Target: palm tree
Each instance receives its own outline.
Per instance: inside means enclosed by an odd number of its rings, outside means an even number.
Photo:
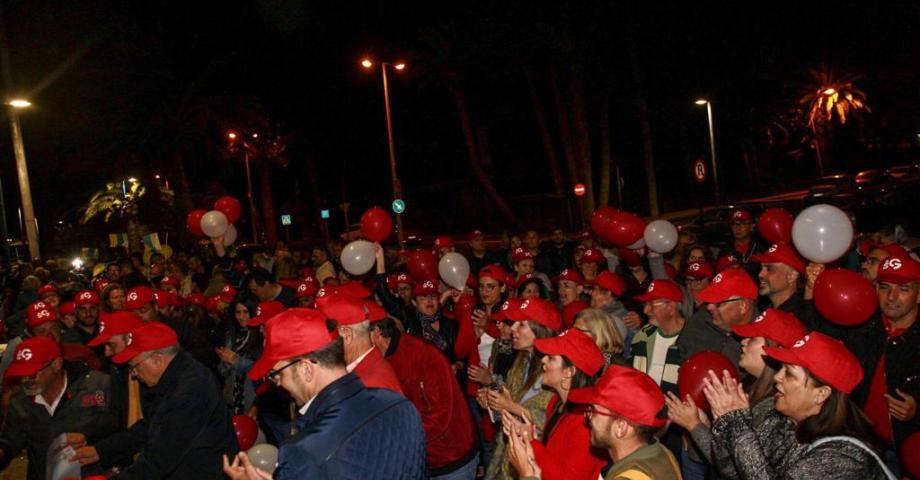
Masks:
[[[819,70],[809,70],[813,83],[816,87],[800,99],[800,104],[806,107],[807,115],[807,125],[813,133],[813,146],[816,153],[820,175],[824,176],[824,167],[832,164],[832,156],[830,147],[833,130],[836,124],[842,125],[846,123],[849,117],[857,116],[861,111],[872,112],[866,102],[866,94],[853,85],[859,77],[852,75],[843,75],[838,77],[833,71],[827,68],[823,68]]]
[[[98,215],[103,215],[103,221],[107,223],[111,220],[113,216],[127,221],[128,246],[134,250],[139,250],[143,234],[142,227],[138,221],[139,203],[141,199],[146,193],[147,189],[136,179],[131,179],[107,183],[104,189],[97,192],[91,197],[85,208],[85,212],[80,223],[85,224]]]

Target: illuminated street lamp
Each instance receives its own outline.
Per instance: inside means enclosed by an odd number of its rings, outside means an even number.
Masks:
[[[37,225],[35,219],[26,159],[19,119],[18,110],[30,107],[32,103],[24,99],[13,99],[7,102],[11,108],[9,113],[13,146],[17,169],[26,233],[30,256],[32,260],[40,259],[40,255]]]
[[[382,62],[380,64],[382,75],[385,104],[386,120],[388,139],[390,162],[390,168],[391,178],[394,200],[402,198],[401,185],[398,179],[396,169],[396,161],[392,127],[391,114],[388,91],[388,84],[386,67],[391,65],[396,71],[401,71],[405,69],[406,65],[402,62],[394,64]],[[397,229],[397,236],[400,247],[404,247],[404,236],[401,213],[396,213]],[[370,69],[374,66],[374,62],[366,58],[362,60],[361,65],[366,69]]]
[[[705,105],[707,110],[709,131],[709,136],[711,151],[711,156],[713,179],[714,199],[717,206],[720,204],[719,183],[717,169],[717,162],[715,145],[714,140],[714,134],[712,110],[710,101],[706,99],[697,99],[694,103],[699,106]]]

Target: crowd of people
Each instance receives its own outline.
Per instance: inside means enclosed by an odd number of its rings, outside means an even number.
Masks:
[[[572,236],[556,229],[543,240],[536,230],[509,237],[502,248],[490,248],[481,230],[461,237],[438,236],[430,246],[438,257],[457,251],[467,258],[471,273],[463,291],[410,273],[405,252],[375,244],[376,266],[365,275],[351,275],[337,264],[339,247],[319,246],[306,253],[279,244],[273,252],[239,255],[218,237],[170,256],[112,251],[104,262],[75,269],[63,261],[7,266],[4,275],[3,421],[0,430],[0,468],[26,453],[29,479],[44,479],[57,462],[80,462],[83,477],[130,479],[360,479],[692,479],[884,479],[918,475],[905,464],[902,447],[920,430],[916,399],[920,396],[920,261],[899,225],[858,234],[850,253],[834,265],[857,271],[875,286],[878,309],[866,323],[845,328],[821,316],[812,300],[816,279],[829,266],[806,262],[791,244],[769,245],[757,235],[753,213],[739,208],[730,215],[731,238],[725,245],[705,244],[689,229],[681,231],[676,249],[666,254],[606,246],[589,231]],[[681,367],[700,352],[716,352],[737,370],[707,371],[697,396],[681,392]],[[260,442],[278,447],[277,465],[258,464],[241,446],[236,416],[251,417],[259,426]],[[66,459],[49,458],[49,448],[61,440],[68,447]]]

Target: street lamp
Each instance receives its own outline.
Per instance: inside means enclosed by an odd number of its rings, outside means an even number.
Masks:
[[[253,243],[259,243],[257,220],[257,214],[253,196],[253,192],[250,165],[250,145],[244,140],[241,141],[245,166],[247,182],[247,195],[249,202]],[[232,150],[236,145],[238,137],[237,133],[231,131],[227,134]],[[258,134],[253,132],[252,137],[258,139]]]
[[[390,161],[390,168],[391,178],[394,200],[402,198],[401,185],[397,177],[395,151],[393,136],[390,105],[389,101],[387,76],[386,67],[391,65],[396,71],[401,71],[405,69],[406,65],[402,62],[394,64],[382,62],[380,64],[382,75],[385,105],[386,119]],[[402,221],[402,213],[396,212],[397,230],[397,237],[401,249],[404,245],[404,237]],[[372,68],[374,64],[370,59],[364,58],[360,64],[366,69]]]
[[[701,106],[705,105],[707,110],[709,131],[709,136],[711,151],[711,157],[713,176],[713,183],[714,197],[716,206],[720,205],[719,184],[717,169],[717,162],[714,138],[713,120],[711,102],[706,99],[699,99],[695,101],[696,105]]]
[[[32,104],[26,99],[12,99],[6,103],[10,106],[10,121],[13,146],[17,167],[18,179],[20,188],[27,240],[29,247],[30,259],[35,260],[40,259],[40,255],[37,226],[35,219],[26,159],[18,113],[18,109],[29,108]]]

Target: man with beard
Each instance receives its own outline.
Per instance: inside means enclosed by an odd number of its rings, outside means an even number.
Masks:
[[[82,290],[76,294],[74,298],[76,321],[75,325],[64,332],[62,338],[63,342],[86,344],[95,336],[99,313],[100,296],[95,290]]]
[[[115,419],[109,408],[109,377],[103,373],[87,369],[84,364],[71,364],[64,361],[59,345],[52,337],[36,336],[25,340],[17,346],[14,360],[6,372],[6,377],[22,378],[22,388],[13,393],[0,435],[0,469],[4,468],[23,450],[27,451],[29,462],[27,479],[32,480],[46,479],[46,455],[52,440],[64,432],[78,432],[85,438],[96,440],[104,437],[117,430]],[[83,475],[100,472],[90,469],[84,469]]]
[[[804,299],[799,287],[806,270],[805,262],[792,246],[784,244],[775,244],[762,254],[754,255],[751,260],[760,264],[761,268],[758,275],[760,295],[769,301],[769,305],[764,304],[760,305],[762,310],[769,306],[794,315],[811,331],[818,329],[820,323],[812,304]]]

